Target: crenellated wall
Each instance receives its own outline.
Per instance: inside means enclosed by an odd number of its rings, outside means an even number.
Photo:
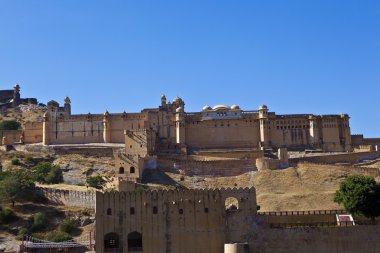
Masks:
[[[115,233],[118,237],[119,245],[123,252],[128,252],[128,235],[134,232],[142,233],[142,240],[143,248],[141,252],[174,252],[178,253],[203,252],[211,253],[223,252],[224,242],[229,240],[231,234],[225,221],[231,217],[246,217],[251,214],[256,214],[256,206],[255,189],[244,189],[190,190],[182,191],[162,191],[97,193],[96,217],[97,221],[96,225],[97,237],[96,252],[105,252],[104,245],[105,237],[111,233]],[[226,211],[225,205],[229,197],[234,197],[238,203],[238,210],[232,211]],[[244,228],[244,224],[239,227]]]
[[[38,190],[50,201],[57,204],[69,206],[88,208],[94,209],[96,204],[96,193],[92,191],[84,192],[81,191],[63,190],[51,188],[37,187]]]

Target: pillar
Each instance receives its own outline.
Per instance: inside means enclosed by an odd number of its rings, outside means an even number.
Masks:
[[[104,114],[103,119],[103,142],[106,143],[110,143],[111,141],[111,137],[110,124],[109,113],[107,110]]]
[[[51,132],[50,126],[50,122],[48,118],[48,113],[46,112],[43,117],[43,145],[49,145],[50,143],[50,130]]]

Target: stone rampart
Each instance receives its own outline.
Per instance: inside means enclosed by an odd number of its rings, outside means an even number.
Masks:
[[[294,165],[300,162],[307,162],[323,164],[344,163],[354,163],[359,162],[363,160],[367,160],[374,159],[380,157],[380,151],[373,151],[371,152],[366,152],[350,153],[338,154],[328,155],[314,156],[295,158],[291,158],[290,157],[289,162]]]
[[[96,201],[96,192],[87,192],[67,190],[55,189],[50,188],[38,187],[37,189],[50,201],[56,204],[64,205],[69,206],[79,207],[95,209]]]
[[[158,167],[171,171],[181,173],[185,175],[194,176],[201,176],[220,177],[235,176],[240,175],[246,173],[250,171],[256,171],[255,160],[250,159],[244,160],[231,159],[203,161],[187,160],[175,160],[159,158],[158,161]]]

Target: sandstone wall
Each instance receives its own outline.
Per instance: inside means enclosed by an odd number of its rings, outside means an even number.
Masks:
[[[186,175],[193,176],[201,176],[220,177],[235,176],[252,171],[256,171],[255,159],[248,159],[244,160],[232,159],[229,160],[225,159],[221,160],[199,161],[190,160],[171,159],[159,158],[157,162],[159,168],[163,168],[170,171],[176,172],[180,172],[180,171]]]
[[[69,206],[88,208],[94,209],[96,204],[96,193],[94,192],[84,192],[78,191],[64,190],[48,188],[38,187],[37,189],[50,201],[57,204]]]
[[[380,157],[380,151],[375,151],[371,152],[365,152],[351,153],[339,154],[331,155],[315,156],[296,158],[290,158],[289,161],[291,164],[295,164],[299,162],[304,162],[321,163],[325,164],[332,163],[352,163],[360,161],[364,159],[372,159]]]

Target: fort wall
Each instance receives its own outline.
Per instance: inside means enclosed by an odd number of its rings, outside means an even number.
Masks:
[[[380,157],[380,151],[373,151],[369,152],[364,152],[350,153],[338,154],[328,155],[314,156],[295,158],[290,158],[289,161],[290,163],[295,164],[301,162],[322,163],[322,164],[335,163],[352,163],[367,159],[374,159]]]
[[[243,174],[248,172],[257,170],[256,165],[254,159],[247,159],[243,160],[231,159],[216,160],[202,161],[198,161],[189,159],[185,160],[177,159],[167,159],[160,157],[157,162],[159,167],[171,172],[179,173],[190,176],[201,176],[220,177],[235,176]]]
[[[131,233],[136,232],[142,234],[142,247],[141,252],[176,252],[181,253],[200,252],[215,253],[223,252],[224,242],[229,240],[229,234],[226,225],[227,216],[234,216],[245,217],[256,212],[255,189],[220,189],[215,190],[170,191],[132,192],[98,193],[97,198],[96,210],[97,252],[106,252],[104,242],[108,235],[113,234],[117,236],[120,248],[124,249],[123,253],[128,251],[128,237]],[[238,209],[230,212],[226,211],[225,204],[230,196],[237,200]]]
[[[94,209],[96,204],[96,193],[92,191],[84,192],[80,191],[64,190],[50,188],[38,187],[37,189],[51,202],[56,204],[69,206],[78,207],[89,208]]]

